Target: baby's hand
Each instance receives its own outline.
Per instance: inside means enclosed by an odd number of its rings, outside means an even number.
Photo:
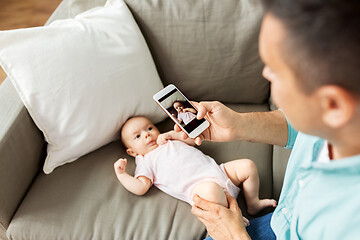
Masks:
[[[121,158],[114,163],[114,168],[115,172],[118,176],[118,174],[123,174],[125,172],[127,161],[127,159],[121,159]]]
[[[166,133],[162,133],[164,134],[160,134],[157,139],[157,144],[160,145],[166,144],[168,140],[172,139],[171,138],[170,134]]]

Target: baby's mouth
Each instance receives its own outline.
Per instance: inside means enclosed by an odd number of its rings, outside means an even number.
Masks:
[[[151,140],[147,145],[151,146],[156,144],[156,141],[155,140]]]

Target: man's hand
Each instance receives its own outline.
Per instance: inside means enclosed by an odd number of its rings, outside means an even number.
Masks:
[[[208,129],[207,129],[195,139],[195,144],[200,145],[203,140],[208,140],[212,141],[221,142],[230,141],[234,139],[234,132],[237,130],[238,114],[234,111],[219,102],[199,102],[201,103],[191,102],[198,110],[197,119],[201,119],[205,117],[205,119],[209,121],[210,125]],[[176,125],[174,126],[175,131],[179,132],[182,130]],[[184,132],[182,135],[183,139],[187,139],[188,137]]]
[[[121,159],[121,158],[114,163],[114,168],[116,175],[123,174],[125,172],[127,161],[127,159]]]
[[[279,110],[268,112],[237,113],[219,102],[199,102],[201,103],[192,102],[197,109],[198,110],[197,119],[201,119],[204,118],[209,121],[210,125],[206,130],[195,139],[195,144],[200,145],[204,139],[217,142],[223,142],[230,141],[235,139],[240,140],[245,140],[255,142],[271,144],[281,146],[286,146],[288,139],[288,126],[286,118],[283,113]],[[181,138],[186,139],[188,138],[186,133],[182,132]],[[174,128],[176,132],[181,132],[181,130],[176,124]]]
[[[215,240],[219,240],[250,239],[250,238],[245,229],[243,216],[239,208],[235,198],[231,197],[227,192],[226,194],[229,205],[229,209],[221,205],[207,201],[203,199],[196,195],[193,197],[194,204],[192,208],[192,213],[199,218],[200,221],[205,225],[210,236]]]

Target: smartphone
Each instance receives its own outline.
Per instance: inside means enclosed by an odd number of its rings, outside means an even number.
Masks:
[[[209,122],[204,118],[200,120],[196,119],[197,114],[197,110],[183,94],[172,84],[170,84],[160,91],[153,96],[153,98],[156,102],[176,124],[191,138],[195,138],[199,135],[206,129],[210,126]]]

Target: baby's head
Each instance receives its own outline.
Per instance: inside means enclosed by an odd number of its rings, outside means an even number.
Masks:
[[[125,122],[121,130],[121,139],[123,143],[127,149],[126,152],[130,155],[134,157],[140,154],[144,156],[147,153],[157,148],[158,146],[157,139],[160,134],[159,130],[155,127],[151,121],[145,117],[132,117]]]
[[[177,101],[173,103],[173,106],[177,112],[181,112],[182,111],[184,107],[182,103]]]

